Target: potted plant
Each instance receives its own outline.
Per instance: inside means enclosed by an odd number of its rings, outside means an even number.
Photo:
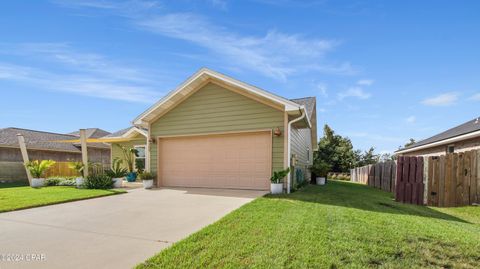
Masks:
[[[127,164],[128,172],[126,176],[126,178],[128,182],[133,182],[136,180],[137,174],[134,170],[135,157],[138,153],[137,149],[133,148],[129,148],[122,145],[117,144],[117,145],[122,151],[123,155],[123,159],[126,163]]]
[[[330,165],[322,161],[316,161],[311,167],[311,171],[312,171],[316,178],[316,184],[319,185],[324,185],[326,181],[326,178],[328,173],[331,168]]]
[[[83,179],[82,175],[84,168],[84,166],[82,162],[72,162],[68,164],[69,168],[75,170],[78,176],[77,176],[75,180],[76,182],[76,186],[78,187],[82,186],[84,182],[84,177]]]
[[[143,187],[146,189],[151,189],[153,186],[153,181],[155,178],[155,174],[148,172],[143,172],[145,173],[139,174],[140,179],[142,179],[143,183]]]
[[[288,174],[290,170],[290,168],[288,168],[283,170],[274,172],[273,175],[270,180],[271,180],[271,193],[274,194],[281,194],[283,191],[283,181],[282,181]]]
[[[117,158],[115,158],[112,162],[112,168],[106,171],[105,173],[112,178],[113,182],[113,186],[114,188],[118,188],[122,187],[123,180],[127,174],[128,170],[120,165],[122,165],[122,160]]]
[[[38,161],[40,160],[36,160],[28,162],[25,165],[28,170],[32,176],[31,187],[42,187],[44,184],[45,178],[41,178],[44,174],[49,168],[55,164],[55,161],[51,160],[46,160]]]

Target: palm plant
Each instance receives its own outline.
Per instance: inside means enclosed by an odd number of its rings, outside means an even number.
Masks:
[[[122,145],[116,144],[122,151],[123,157],[123,159],[126,163],[128,168],[128,172],[132,173],[134,170],[135,157],[138,153],[138,150],[134,148],[132,148],[126,147]]]
[[[270,180],[271,180],[272,183],[276,184],[281,183],[281,179],[282,180],[287,176],[290,171],[290,168],[286,168],[286,169],[279,171],[274,171],[274,172]]]
[[[37,160],[33,160],[35,161],[30,161],[25,164],[26,167],[32,176],[32,177],[37,178],[41,178],[44,173],[52,166],[56,163],[55,161],[51,160],[43,160],[41,161]]]
[[[112,178],[120,178],[125,177],[128,172],[128,170],[122,166],[123,161],[122,160],[118,158],[114,158],[114,159],[112,162],[112,168],[106,171],[105,173]]]
[[[84,166],[82,162],[70,162],[68,165],[69,168],[75,170],[77,173],[77,175],[81,176],[84,169]]]

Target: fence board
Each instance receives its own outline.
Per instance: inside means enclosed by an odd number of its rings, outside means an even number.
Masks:
[[[445,203],[445,156],[440,156],[439,158],[438,185],[438,194],[437,192],[438,200],[438,206],[443,207]]]

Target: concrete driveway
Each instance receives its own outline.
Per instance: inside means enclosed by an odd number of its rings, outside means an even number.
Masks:
[[[226,214],[257,197],[261,196],[266,192],[239,190],[202,189],[188,188],[190,189],[159,189],[153,190],[135,189],[126,194],[68,203],[6,213],[0,213],[0,268],[130,268],[186,236],[219,219]],[[34,254],[39,256],[21,256],[16,258],[38,259],[41,261],[28,261],[8,262],[4,261],[6,254],[17,254],[21,255]]]

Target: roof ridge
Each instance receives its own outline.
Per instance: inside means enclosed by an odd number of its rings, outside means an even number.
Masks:
[[[59,133],[46,131],[36,130],[23,128],[13,127],[8,127],[0,129],[1,130],[10,129],[21,130],[34,132],[41,133],[53,134],[60,135],[70,136],[77,137],[74,135],[62,133]]]

